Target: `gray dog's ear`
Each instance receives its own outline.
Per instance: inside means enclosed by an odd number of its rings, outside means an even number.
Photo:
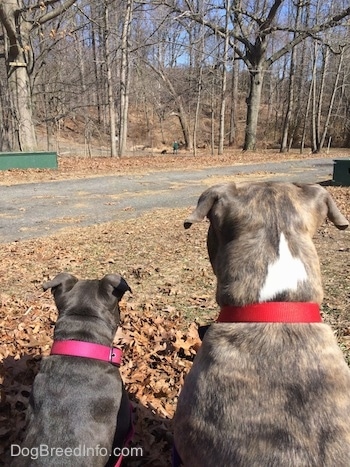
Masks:
[[[63,287],[63,291],[67,291],[71,290],[78,280],[76,277],[68,273],[60,273],[52,280],[44,283],[43,286],[44,291],[45,291],[49,289],[53,289],[56,287],[61,285]]]
[[[119,300],[123,297],[124,293],[128,291],[132,293],[132,291],[130,287],[126,281],[121,275],[117,274],[107,274],[100,280],[101,288],[111,294],[116,295]]]
[[[225,194],[229,191],[231,193],[236,191],[236,186],[233,182],[229,184],[221,185],[216,185],[210,188],[203,192],[199,198],[196,209],[192,213],[184,222],[184,228],[186,229],[190,228],[193,223],[200,222],[207,216],[209,212],[217,201]]]
[[[304,193],[313,200],[319,203],[318,210],[324,214],[337,228],[341,230],[345,230],[349,225],[348,221],[340,211],[334,200],[328,191],[323,187],[317,184],[308,185],[296,184],[298,186],[303,189]],[[323,203],[323,207],[320,208],[320,204],[322,206]],[[314,209],[317,209],[316,205]]]
[[[349,225],[348,221],[343,215],[338,208],[334,200],[328,192],[327,191],[326,202],[328,208],[328,212],[327,216],[336,227],[341,230],[345,230]]]

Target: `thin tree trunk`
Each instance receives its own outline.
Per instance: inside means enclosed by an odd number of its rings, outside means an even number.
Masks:
[[[236,134],[237,130],[237,113],[238,91],[238,60],[235,60],[235,54],[234,52],[232,72],[231,91],[231,102],[230,121],[229,142],[229,146],[232,146],[236,144],[236,140],[237,138]]]
[[[110,125],[110,132],[111,154],[112,158],[117,156],[116,133],[116,120],[114,100],[113,86],[112,81],[112,74],[111,57],[109,44],[110,40],[109,20],[108,1],[105,4],[104,18],[105,22],[105,60],[106,64],[107,84],[108,102]]]
[[[193,155],[196,156],[197,154],[197,131],[199,118],[199,114],[201,101],[202,79],[203,69],[201,65],[199,65],[198,88],[197,94],[197,98],[195,114],[193,130]]]
[[[317,68],[317,44],[315,41],[314,50],[314,59],[312,75],[312,91],[311,95],[312,99],[312,152],[317,152],[317,145],[318,141],[317,134],[317,92],[317,72],[316,74]]]
[[[224,151],[225,127],[226,96],[227,82],[227,60],[229,44],[229,37],[228,28],[231,3],[230,0],[225,0],[225,8],[226,12],[225,19],[225,35],[224,46],[222,70],[221,89],[221,98],[219,118],[219,134],[218,155],[222,155]]]
[[[337,91],[340,74],[343,62],[343,54],[344,56],[343,49],[342,50],[340,56],[340,57],[337,70],[330,101],[326,118],[323,131],[319,141],[318,152],[322,150],[328,130],[331,116]]]
[[[95,90],[94,95],[96,99],[97,111],[98,119],[98,123],[102,123],[101,112],[101,108],[100,97],[101,89],[103,89],[103,86],[100,79],[99,78],[99,73],[97,47],[96,42],[95,31],[93,22],[91,22],[91,39],[93,58],[93,64],[95,83]]]
[[[293,48],[291,56],[290,75],[288,91],[288,99],[286,112],[283,126],[282,139],[281,143],[280,152],[283,153],[288,150],[288,140],[291,121],[293,109],[294,97],[295,76],[294,59],[294,54],[295,48]]]
[[[281,153],[289,151],[290,146],[288,145],[288,141],[290,130],[291,121],[294,109],[295,89],[295,66],[297,50],[294,46],[291,52],[290,75],[288,93],[288,99],[286,113],[284,121],[280,151]],[[295,23],[295,28],[297,29],[299,25],[299,21],[301,10],[302,3],[298,3],[297,8]],[[297,38],[296,37],[296,32],[293,33],[293,39]],[[292,140],[292,136],[290,139]]]
[[[12,145],[9,137],[13,132],[11,126],[11,112],[9,104],[8,93],[7,87],[1,79],[0,80],[0,123],[1,121],[0,130],[0,151],[9,151]]]
[[[214,155],[215,149],[215,103],[216,105],[215,98],[215,70],[212,70],[211,90],[210,95],[210,106],[211,126],[211,139],[210,137],[211,145],[211,155]]]
[[[119,156],[121,156],[125,153],[127,140],[128,120],[129,94],[129,56],[128,43],[132,14],[133,0],[128,0],[126,5],[125,16],[123,26],[121,41],[121,57],[120,80],[120,110],[119,133]]]
[[[319,95],[317,99],[317,109],[316,130],[315,132],[316,138],[314,142],[315,146],[314,146],[312,151],[316,153],[320,151],[321,129],[321,121],[323,104],[326,73],[329,54],[329,50],[327,46],[323,56],[323,61],[322,68],[320,88]]]
[[[306,134],[307,128],[307,124],[309,116],[309,112],[311,104],[314,86],[314,78],[316,67],[316,43],[314,46],[314,54],[315,54],[314,58],[312,74],[312,82],[311,80],[308,96],[306,109],[303,127],[303,131],[301,141],[300,149],[300,153],[304,153],[303,152],[305,145]]]

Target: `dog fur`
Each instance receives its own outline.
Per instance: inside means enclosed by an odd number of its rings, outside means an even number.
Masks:
[[[180,394],[174,420],[174,442],[183,464],[188,467],[346,467],[350,466],[350,372],[330,327],[322,323],[309,324],[267,323],[215,323],[208,329]],[[241,306],[262,302],[321,302],[323,297],[319,261],[311,238],[327,216],[340,229],[347,229],[348,223],[327,191],[319,185],[307,185],[271,182],[218,185],[208,189],[200,197],[196,209],[185,222],[185,229],[207,217],[210,222],[207,240],[209,257],[217,280],[216,300],[220,306]]]
[[[86,358],[57,355],[52,355],[43,359],[40,370],[34,381],[27,415],[28,423],[22,448],[34,449],[42,445],[53,451],[53,456],[45,455],[34,461],[28,456],[17,457],[13,465],[24,466],[104,466],[113,459],[108,456],[114,447],[122,447],[131,423],[130,406],[122,381],[118,367],[107,362]],[[126,281],[119,274],[108,274],[100,280],[80,280],[67,273],[61,273],[52,280],[43,284],[44,291],[51,288],[59,314],[54,331],[54,340],[78,340],[100,344],[111,347],[120,320],[118,303],[126,291],[132,291]],[[63,457],[56,448],[64,450],[68,455]],[[69,455],[69,449],[75,450],[76,455]],[[105,451],[109,451],[107,456],[102,455]],[[90,452],[88,456],[79,453]]]

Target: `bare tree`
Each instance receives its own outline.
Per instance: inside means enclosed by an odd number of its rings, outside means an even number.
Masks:
[[[184,68],[179,66],[177,63],[183,52],[182,35],[188,36],[188,31],[181,22],[177,22],[164,11],[160,23],[155,25],[156,32],[158,40],[152,49],[152,57],[145,57],[144,62],[154,73],[166,91],[171,100],[171,105],[168,106],[168,115],[176,117],[179,123],[185,147],[192,152],[193,146],[193,133],[191,130],[191,118],[189,102],[189,95],[191,92],[191,81],[187,73],[184,75]]]
[[[267,70],[278,60],[306,38],[320,33],[337,25],[345,18],[350,15],[350,6],[317,21],[317,16],[314,24],[307,30],[296,31],[294,25],[285,24],[285,15],[280,14],[283,0],[259,1],[249,4],[238,0],[233,2],[232,9],[234,13],[232,18],[235,22],[229,31],[230,37],[235,38],[237,42],[232,41],[232,46],[240,59],[244,62],[248,69],[250,76],[250,87],[247,99],[247,113],[245,135],[244,150],[254,150],[256,145],[258,121],[264,77]],[[191,18],[203,24],[215,33],[221,35],[224,39],[227,34],[227,29],[220,24],[215,16],[202,16],[198,10],[196,3],[189,0],[182,5],[175,1],[165,0],[157,3],[161,3],[168,6],[171,10]],[[269,50],[270,39],[278,34],[280,46],[277,50]],[[218,4],[216,9],[225,9],[225,5]],[[295,32],[295,37],[291,38],[289,33]]]
[[[338,64],[334,72],[334,80],[332,84],[332,89],[329,98],[329,100],[326,104],[327,112],[326,112],[323,124],[323,129],[320,127],[322,126],[321,121],[322,108],[324,105],[324,90],[326,79],[326,74],[328,59],[330,51],[329,47],[326,47],[324,57],[324,63],[319,98],[317,102],[318,107],[316,131],[316,137],[314,141],[313,152],[320,152],[324,146],[327,134],[330,125],[331,117],[335,101],[336,95],[338,91],[338,85],[343,64],[344,54],[344,47],[341,47],[339,52],[333,55],[338,56]]]
[[[12,111],[14,116],[18,139],[17,143],[20,150],[35,150],[37,145],[33,119],[30,75],[33,69],[35,59],[31,42],[31,33],[41,25],[52,20],[63,13],[74,4],[75,0],[67,0],[62,2],[58,0],[39,1],[35,4],[27,5],[24,1],[20,2],[16,0],[0,0],[0,21],[4,29],[6,43],[5,47],[8,87]]]

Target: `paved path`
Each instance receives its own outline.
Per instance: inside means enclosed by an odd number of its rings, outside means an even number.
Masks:
[[[181,171],[157,172],[134,175],[117,175],[73,180],[33,183],[0,187],[0,243],[39,237],[49,235],[69,226],[83,226],[101,223],[113,220],[136,217],[153,208],[169,208],[194,206],[201,192],[210,185],[228,180],[259,179],[270,180],[274,179],[303,182],[319,182],[331,180],[333,171],[333,160],[324,158],[295,161],[230,166]]]

